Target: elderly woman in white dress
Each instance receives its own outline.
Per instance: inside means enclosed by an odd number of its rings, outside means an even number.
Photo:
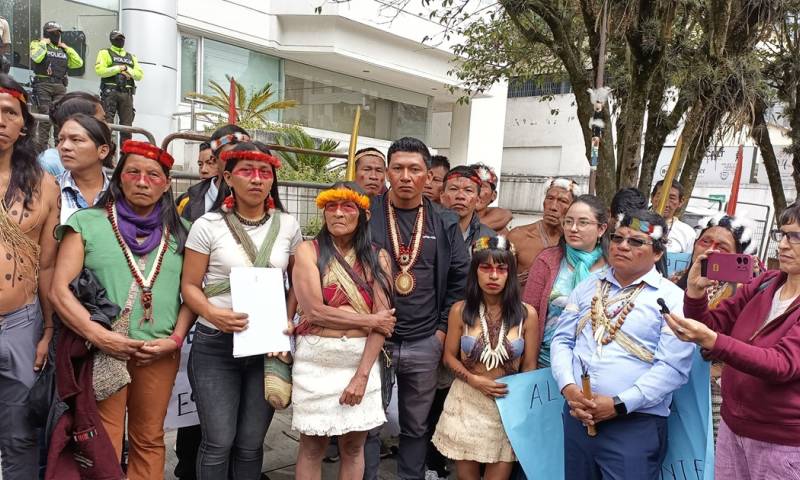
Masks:
[[[298,247],[292,280],[303,321],[293,330],[297,338],[293,369],[293,413],[292,428],[301,433],[296,472],[297,479],[321,479],[321,463],[331,436],[337,436],[341,458],[339,478],[362,478],[364,467],[363,448],[368,431],[386,422],[382,401],[378,359],[386,336],[391,334],[395,322],[394,311],[390,309],[389,262],[387,253],[373,246],[368,227],[369,199],[354,182],[338,183],[317,197],[317,206],[323,210],[325,225],[314,240],[305,242]]]

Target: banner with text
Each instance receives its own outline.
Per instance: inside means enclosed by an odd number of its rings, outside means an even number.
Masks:
[[[551,370],[547,368],[501,378],[497,380],[508,385],[508,396],[496,400],[503,424],[516,454],[529,480],[555,480],[564,479],[563,425],[562,420],[564,402]],[[695,356],[689,382],[674,394],[671,414],[668,420],[668,451],[662,467],[662,480],[710,480],[714,479],[713,464],[713,446],[710,399],[710,364],[704,361],[698,351]]]

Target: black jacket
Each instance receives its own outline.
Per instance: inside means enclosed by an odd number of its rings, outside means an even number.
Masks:
[[[181,217],[192,222],[196,220],[206,213],[205,206],[205,197],[210,187],[211,182],[217,177],[211,177],[200,182],[188,188],[185,193],[178,197],[175,205],[178,205]],[[181,207],[182,201],[187,203]]]
[[[438,205],[423,197],[424,205],[433,222],[434,231],[437,241],[437,250],[435,272],[437,307],[439,314],[439,321],[435,329],[447,332],[447,322],[450,309],[455,302],[464,298],[466,282],[469,264],[469,258],[458,222],[459,218],[455,213]],[[387,244],[386,233],[388,229],[385,210],[385,203],[388,193],[371,198],[371,209],[370,229],[373,242],[385,249],[392,255],[391,245]]]
[[[477,213],[474,213],[470,222],[469,233],[464,243],[467,250],[468,254],[471,252],[471,248],[475,241],[482,237],[489,237],[493,238],[497,236],[497,232],[486,225],[481,223]]]

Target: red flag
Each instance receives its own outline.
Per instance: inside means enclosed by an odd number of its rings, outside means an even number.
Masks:
[[[235,80],[232,76],[230,79],[229,103],[228,122],[230,124],[236,124],[238,119],[237,120],[236,99],[236,84]]]
[[[743,159],[743,144],[740,145],[737,152],[737,161],[729,200],[726,215],[734,217],[738,200],[738,194],[741,180]]]

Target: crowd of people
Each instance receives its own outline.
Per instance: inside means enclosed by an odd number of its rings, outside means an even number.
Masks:
[[[722,215],[702,220],[696,231],[677,217],[686,200],[681,184],[657,182],[649,198],[636,189],[620,189],[609,206],[566,178],[546,182],[541,221],[509,229],[512,212],[492,205],[498,194],[498,175],[485,164],[451,166],[446,157],[433,156],[423,142],[410,136],[393,141],[386,154],[371,147],[355,153],[355,181],[336,183],[315,198],[323,223],[316,237],[304,240],[300,225],[279,199],[281,161],[239,125],[221,126],[200,149],[197,165],[203,179],[177,198],[172,195],[172,155],[149,143],[123,139],[118,158],[108,125],[109,99],[82,92],[62,94],[49,111],[58,141],[38,158],[27,92],[9,76],[0,73],[0,263],[0,450],[3,479],[162,479],[165,467],[164,421],[186,336],[194,335],[187,369],[200,424],[177,432],[178,479],[260,479],[265,438],[275,411],[292,406],[292,429],[300,433],[296,478],[319,479],[330,442],[338,444],[339,479],[377,479],[382,454],[381,433],[390,399],[395,391],[400,429],[396,477],[417,480],[446,477],[452,460],[460,480],[525,478],[494,401],[510,392],[500,377],[549,367],[566,402],[563,416],[566,479],[659,479],[667,445],[667,422],[674,392],[687,382],[696,348],[710,361],[718,479],[795,478],[800,463],[800,204],[788,206],[771,235],[778,245],[780,271],[754,270],[750,283],[715,282],[700,267],[711,252],[756,254],[753,228],[745,219]],[[232,309],[230,272],[236,267],[278,267],[285,275],[286,334],[294,338],[292,351],[234,358],[234,334],[248,329],[249,317]],[[124,68],[123,35],[112,32],[113,47],[97,58],[125,79],[113,95],[133,94],[134,63]],[[690,268],[669,277],[664,267],[667,252],[691,252]],[[59,26],[45,26],[46,39],[35,46],[56,62]],[[592,378],[591,393],[580,384],[584,375]],[[663,215],[652,209],[667,194]]]

